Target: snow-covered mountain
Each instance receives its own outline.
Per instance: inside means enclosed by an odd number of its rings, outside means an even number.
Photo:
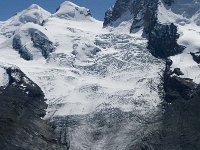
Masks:
[[[77,6],[77,5],[71,2],[67,1],[66,1],[62,3],[58,9],[57,9],[55,14],[52,15],[54,16],[62,19],[73,20],[79,21],[81,20],[90,21],[88,20],[93,20],[93,18],[91,16],[90,10],[84,7]]]
[[[39,6],[35,4],[32,4],[30,7],[23,11],[16,14],[12,17],[6,21],[2,22],[0,22],[0,30],[1,34],[2,34],[7,37],[11,37],[13,34],[18,28],[20,26],[29,22],[36,24],[37,24],[41,25],[43,21],[49,17],[50,17],[51,14],[50,13]]]
[[[169,119],[170,114],[181,118],[177,112],[182,112],[179,101],[186,99],[192,99],[198,108],[198,104],[195,100],[199,98],[200,69],[199,66],[199,43],[197,39],[199,38],[199,8],[200,2],[197,0],[191,2],[178,0],[173,1],[169,0],[117,0],[114,6],[107,11],[104,22],[99,21],[92,17],[90,11],[86,8],[78,6],[68,1],[61,4],[54,14],[51,14],[37,5],[33,5],[4,22],[0,22],[0,64],[3,66],[18,66],[26,75],[29,78],[39,86],[44,93],[48,106],[46,115],[43,119],[49,121],[54,128],[56,135],[61,143],[67,143],[67,147],[71,150],[133,150],[159,149],[168,150],[179,149],[178,141],[174,140],[171,144],[171,138],[173,135],[165,125],[173,126],[175,122]],[[0,87],[4,88],[8,85],[9,79],[4,68],[0,68]],[[174,133],[179,138],[178,130]],[[190,134],[194,131],[200,133],[192,128]],[[165,141],[170,143],[167,148]],[[180,103],[187,108],[188,105]],[[170,133],[165,136],[164,132]],[[170,103],[165,105],[166,101]],[[176,110],[171,112],[172,108]]]

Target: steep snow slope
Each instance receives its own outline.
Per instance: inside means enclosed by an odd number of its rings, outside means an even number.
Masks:
[[[182,77],[190,78],[194,80],[196,83],[200,83],[200,68],[198,63],[194,61],[190,52],[194,53],[199,52],[200,47],[200,43],[198,39],[200,39],[200,28],[199,24],[200,18],[199,19],[200,12],[199,7],[200,9],[200,1],[196,0],[189,1],[177,0],[170,6],[166,5],[160,1],[158,9],[158,21],[163,24],[167,24],[174,23],[178,28],[178,33],[180,34],[180,38],[178,39],[178,43],[185,46],[186,48],[182,54],[175,56],[171,57],[172,61],[173,61],[172,68],[180,68],[182,72],[183,71],[184,75]]]

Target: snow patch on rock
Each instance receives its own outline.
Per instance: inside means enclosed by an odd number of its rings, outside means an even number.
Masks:
[[[14,32],[17,28],[23,24],[30,23],[30,22],[32,23],[41,25],[45,19],[46,21],[46,19],[52,15],[50,13],[39,6],[35,4],[32,4],[31,6],[24,10],[18,13],[17,14],[6,21],[0,23],[0,34],[2,34],[8,37],[11,37],[14,33]]]
[[[9,77],[5,69],[0,66],[0,87],[5,87],[9,82]]]
[[[169,57],[173,60],[172,70],[175,68],[180,68],[181,70],[184,74],[182,77],[189,78],[193,79],[194,82],[199,83],[200,83],[200,69],[199,64],[196,63],[193,59],[190,53],[191,52],[199,52],[200,50],[200,40],[199,42],[200,36],[200,28],[199,24],[200,20],[200,12],[199,10],[200,4],[198,0],[186,1],[188,0],[177,0],[170,6],[166,5],[160,0],[158,7],[158,21],[163,24],[169,24],[173,23],[177,26],[178,32],[180,36],[178,40],[178,44],[185,46],[186,48],[183,53],[175,56]]]

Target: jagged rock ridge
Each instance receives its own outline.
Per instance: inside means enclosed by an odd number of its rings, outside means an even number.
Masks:
[[[47,108],[47,104],[45,102],[44,95],[40,88],[21,72],[18,68],[10,67],[6,68],[5,66],[4,70],[6,70],[9,80],[6,86],[0,88],[0,100],[1,98],[0,105],[1,103],[0,112],[0,150],[14,150],[18,149],[23,150],[46,149],[50,150],[59,149],[67,150],[67,144],[63,143],[56,139],[52,129],[45,121],[40,118],[46,115],[45,109]]]
[[[29,23],[31,24],[27,24],[21,27],[19,31],[14,34],[12,44],[13,48],[19,52],[20,56],[26,60],[31,60],[35,59],[40,56],[40,55],[46,58],[50,55],[49,54],[53,52],[55,48],[54,45],[54,44],[48,36],[48,31],[45,30],[40,27],[41,26],[36,25]],[[34,58],[35,56],[36,58]]]

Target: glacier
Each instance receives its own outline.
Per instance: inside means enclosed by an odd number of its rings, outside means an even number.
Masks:
[[[128,0],[118,0],[114,6],[106,12],[105,22],[97,20],[93,18],[89,9],[78,6],[69,1],[63,2],[53,15],[36,4],[34,4],[6,21],[0,23],[0,66],[16,66],[25,73],[27,77],[39,86],[43,92],[48,106],[46,110],[46,114],[42,119],[48,122],[54,129],[61,143],[66,143],[69,150],[144,150],[160,148],[159,142],[168,130],[167,125],[171,126],[170,121],[178,117],[176,113],[179,109],[179,100],[174,104],[170,102],[166,104],[165,97],[166,91],[173,95],[177,96],[177,85],[181,86],[194,92],[190,98],[197,93],[198,86],[200,83],[200,69],[199,64],[193,59],[192,52],[196,56],[199,51],[199,4],[198,0],[193,0],[192,2],[177,0],[169,4],[163,0],[146,1]],[[152,18],[152,22],[156,20],[158,31],[162,32],[160,26],[165,27],[173,23],[177,30],[178,37],[177,44],[185,47],[184,51],[169,57],[173,63],[168,66],[167,58],[163,58],[155,57],[148,48],[149,38],[145,31],[152,26],[149,22],[148,13],[148,7],[152,7],[150,14],[157,18]],[[7,87],[9,79],[4,69],[0,67],[0,87]],[[165,85],[165,79],[166,69],[171,76]],[[178,67],[183,75],[180,76],[174,73]],[[168,148],[164,142],[165,150],[170,150],[170,143]],[[180,147],[173,145],[174,150]],[[175,86],[168,82],[172,80]],[[196,9],[191,9],[194,5]],[[166,131],[161,130],[166,127]],[[171,110],[172,116],[169,115]],[[171,137],[171,129],[169,133]],[[151,30],[153,35],[154,30]]]

